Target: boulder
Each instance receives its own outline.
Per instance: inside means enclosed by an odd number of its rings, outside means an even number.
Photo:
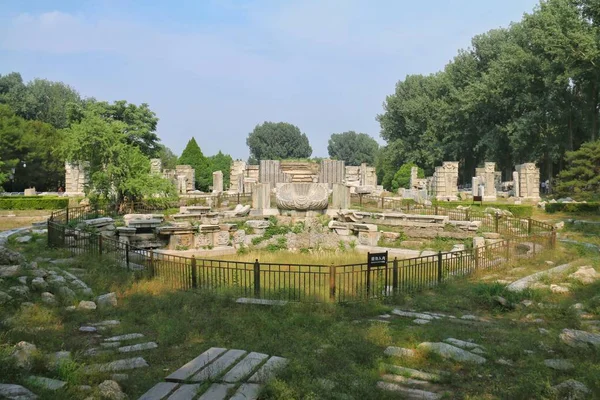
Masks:
[[[563,342],[569,346],[574,347],[588,348],[592,346],[600,350],[600,334],[596,333],[592,333],[585,331],[568,329],[564,329],[559,336],[562,342]]]
[[[424,350],[437,354],[444,358],[451,359],[461,362],[466,362],[478,364],[482,364],[486,362],[486,359],[480,356],[467,351],[455,346],[446,343],[436,342],[424,342],[420,344],[419,343],[418,348]]]
[[[117,298],[116,293],[113,292],[98,296],[96,300],[98,307],[103,308],[116,307],[117,305]]]
[[[54,295],[52,293],[48,292],[43,292],[41,295],[41,299],[43,303],[49,305],[53,305],[57,304],[57,302]]]
[[[31,281],[31,285],[34,290],[41,291],[45,291],[48,287],[48,283],[41,277],[36,277]]]
[[[0,398],[12,400],[34,400],[39,397],[26,388],[22,386],[14,384],[6,384],[0,383]]]
[[[11,266],[4,266],[0,267],[0,277],[14,277],[18,276],[21,272],[21,269],[19,265],[13,265]]]
[[[63,302],[70,302],[74,300],[76,295],[74,291],[69,288],[65,286],[62,286],[57,289],[57,294]]]
[[[11,265],[20,264],[25,261],[24,257],[19,253],[9,249],[5,247],[0,247],[0,265]]]
[[[23,284],[21,285],[26,285],[27,283],[27,281],[28,277],[26,276],[20,276],[18,279],[19,283]]]
[[[77,307],[78,309],[85,310],[96,310],[97,307],[95,302],[91,301],[80,301],[80,302]]]
[[[0,305],[2,305],[12,300],[12,297],[8,294],[2,291],[0,291]]]
[[[576,280],[584,284],[590,284],[594,282],[599,279],[600,279],[600,275],[593,267],[589,266],[581,266],[576,272],[569,275],[568,277],[572,279]]]
[[[25,243],[29,243],[32,239],[32,236],[28,235],[25,235],[23,236],[18,237],[14,240],[18,243],[22,243],[21,244]]]
[[[570,380],[565,381],[560,384],[553,386],[552,388],[556,396],[561,399],[576,400],[583,400],[588,399],[591,394],[590,389],[583,383],[573,379],[568,379]]]
[[[14,346],[11,356],[15,361],[15,363],[18,367],[28,369],[30,368],[35,354],[37,351],[36,345],[23,341],[21,341]]]
[[[56,370],[59,366],[62,362],[63,363],[67,362],[71,360],[71,352],[69,351],[59,351],[48,356],[47,366],[49,370]]]
[[[574,364],[570,361],[565,359],[546,359],[545,361],[544,359],[544,364],[549,368],[561,371],[565,371],[574,369],[575,368]]]
[[[126,397],[118,383],[113,380],[106,380],[98,385],[99,392],[102,399],[117,400],[124,400]]]
[[[24,297],[28,295],[30,291],[28,287],[23,285],[24,286],[13,286],[8,289],[13,295]]]
[[[265,229],[271,226],[271,224],[269,221],[261,220],[250,220],[245,222],[246,225],[251,228],[256,229]]]

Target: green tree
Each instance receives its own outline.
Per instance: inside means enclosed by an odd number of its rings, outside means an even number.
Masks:
[[[173,153],[171,149],[166,146],[162,144],[158,144],[158,151],[157,158],[161,158],[162,168],[165,169],[174,169],[178,163],[179,157]]]
[[[211,173],[217,171],[222,171],[223,175],[223,179],[224,187],[229,187],[230,181],[230,172],[233,161],[232,157],[228,154],[224,154],[220,151],[215,155],[208,157]]]
[[[366,163],[370,165],[374,165],[376,155],[379,149],[379,144],[370,136],[364,133],[357,133],[353,131],[350,131],[338,134],[332,134],[328,142],[328,152],[330,157],[339,160],[343,160],[348,165],[357,166],[362,163]]]
[[[400,188],[410,189],[410,185],[411,171],[412,167],[416,167],[416,165],[412,163],[408,163],[401,166],[395,174],[392,181],[391,188],[394,193]],[[418,167],[418,178],[424,178],[425,176],[424,170]]]
[[[567,153],[566,157],[567,167],[558,175],[555,190],[559,196],[569,196],[581,200],[600,199],[600,140],[597,141],[589,142],[581,146],[579,150]]]
[[[115,121],[107,120],[92,112],[86,112],[80,122],[73,123],[65,132],[65,140],[62,152],[66,159],[72,161],[84,160],[88,162],[87,171],[91,181],[86,189],[86,194],[110,201],[120,207],[124,202],[141,200],[146,197],[161,196],[168,196],[174,194],[175,188],[171,182],[157,175],[150,174],[150,162],[148,157],[136,146],[128,142],[127,124],[121,121]]]
[[[66,128],[69,123],[68,119],[67,104],[78,104],[82,101],[77,91],[71,87],[61,82],[54,82],[43,79],[36,79],[26,84],[26,89],[24,105],[24,110],[18,110],[20,115],[29,120],[36,120],[48,123],[58,129]]]
[[[194,137],[192,137],[188,142],[179,159],[178,165],[190,165],[195,171],[195,180],[196,188],[203,191],[208,191],[211,184],[212,186],[212,170],[208,159],[203,154]]]
[[[261,160],[272,159],[308,158],[313,153],[307,137],[298,127],[288,123],[281,122],[277,123],[271,122],[265,122],[261,125],[257,125],[254,129],[248,136],[246,142],[250,151],[250,157],[259,161]]]

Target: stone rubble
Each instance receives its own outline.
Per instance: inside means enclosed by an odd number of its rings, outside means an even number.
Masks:
[[[0,397],[10,400],[34,400],[39,397],[28,389],[20,385],[12,384],[8,384],[0,383]]]
[[[557,370],[564,371],[571,370],[575,368],[574,364],[570,361],[565,359],[546,359],[545,361],[544,359],[544,364],[549,368]]]
[[[559,337],[562,342],[572,347],[588,348],[592,346],[600,350],[600,334],[592,333],[585,331],[569,329],[563,329]]]
[[[417,348],[437,354],[444,358],[452,359],[456,361],[482,364],[487,361],[484,357],[477,355],[455,346],[446,343],[438,342],[423,342],[417,346]]]
[[[103,399],[114,400],[124,400],[126,397],[118,383],[113,380],[106,380],[98,385],[99,393]]]

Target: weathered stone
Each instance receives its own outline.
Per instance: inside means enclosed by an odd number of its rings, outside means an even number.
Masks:
[[[64,387],[67,383],[63,381],[58,380],[45,377],[35,376],[31,376],[28,380],[32,385],[48,390],[55,391],[60,389]]]
[[[117,382],[123,382],[129,379],[129,376],[130,375],[121,373],[111,374],[111,379]]]
[[[2,305],[12,300],[12,296],[2,291],[0,291],[0,305]]]
[[[557,370],[565,371],[570,370],[575,368],[574,364],[570,361],[565,359],[546,359],[545,361],[544,359],[544,364],[549,368]]]
[[[267,354],[252,352],[242,360],[229,371],[222,379],[224,382],[228,382],[232,383],[240,381],[243,378],[250,374],[254,368],[261,364],[265,360],[269,357]]]
[[[166,398],[168,394],[170,394],[178,385],[178,383],[166,382],[160,382],[154,386],[140,397],[138,400],[160,400]]]
[[[120,324],[120,321],[116,320],[107,320],[103,321],[95,323],[91,323],[89,324],[90,326],[101,327],[109,327],[116,326]]]
[[[432,320],[436,318],[432,315],[426,314],[413,312],[409,311],[405,311],[397,309],[392,310],[392,314],[404,317],[416,318],[421,319],[428,320]]]
[[[35,269],[30,271],[30,274],[35,277],[39,277],[43,278],[47,276],[48,276],[48,272],[44,269]]]
[[[261,220],[250,220],[245,222],[246,225],[251,228],[256,229],[265,229],[271,226],[271,224],[269,221]]]
[[[80,302],[77,307],[78,309],[85,310],[96,310],[97,306],[95,305],[97,304],[92,301],[80,301]]]
[[[23,263],[25,260],[23,256],[19,253],[9,249],[5,247],[0,246],[0,265],[15,265]],[[0,275],[1,277],[1,272]]]
[[[390,356],[404,358],[412,358],[416,357],[417,353],[414,349],[403,348],[399,347],[390,346],[385,349],[384,354]]]
[[[140,333],[130,333],[132,334],[127,334],[111,337],[104,340],[106,342],[112,342],[130,340],[136,339],[144,337],[144,335]]]
[[[504,359],[505,358],[501,358],[497,360],[496,359],[496,364],[508,366],[512,366],[515,364],[512,361]]]
[[[117,306],[117,298],[116,293],[113,292],[98,296],[96,300],[98,307],[102,308],[115,307]]]
[[[535,282],[539,281],[542,277],[554,275],[558,274],[567,270],[572,266],[569,264],[564,264],[545,271],[541,271],[536,273],[520,279],[512,283],[506,287],[507,290],[515,292],[520,292],[532,286]]]
[[[58,368],[61,363],[67,362],[72,359],[71,358],[71,352],[69,351],[60,351],[50,355],[48,358],[47,366],[49,370],[54,370]]]
[[[215,347],[209,349],[197,357],[190,361],[174,372],[165,378],[165,380],[170,381],[174,381],[178,382],[186,380],[191,376],[225,352],[227,350],[224,348],[213,348]]]
[[[224,400],[228,397],[227,395],[228,391],[234,387],[235,385],[232,384],[214,383],[197,399],[200,400]]]
[[[565,381],[560,384],[553,386],[552,388],[558,398],[568,400],[583,400],[588,399],[591,392],[589,388],[583,383],[573,379],[568,379],[570,380]]]
[[[14,265],[10,266],[4,266],[0,267],[0,277],[5,277],[3,278],[10,277],[14,277],[18,276],[21,272],[21,267],[18,265]]]
[[[576,347],[589,348],[590,345],[600,350],[600,334],[587,332],[586,331],[567,329],[563,329],[562,333],[559,336],[562,341],[566,344],[572,347]]]
[[[287,304],[287,301],[281,300],[258,299],[253,298],[238,298],[235,303],[244,304],[269,305],[273,305],[282,306]]]
[[[31,367],[31,365],[34,356],[37,351],[36,345],[23,341],[21,341],[15,345],[11,356],[15,361],[16,366],[18,367],[27,369]]]
[[[508,301],[508,300],[503,297],[499,296],[494,296],[492,299],[503,307],[511,309],[515,307]]]
[[[594,282],[599,279],[600,279],[600,275],[593,267],[589,266],[581,266],[576,272],[569,275],[568,277],[572,279],[576,280],[584,284],[590,284]]]
[[[53,287],[60,287],[66,285],[66,279],[62,276],[55,274],[51,274],[50,272],[54,272],[49,270],[49,275],[46,279],[46,282]]]
[[[76,295],[74,291],[69,288],[65,286],[60,286],[56,291],[57,295],[59,296],[62,301],[67,303],[72,301],[75,299]]]
[[[106,380],[98,385],[99,392],[101,397],[105,399],[114,400],[124,400],[126,397],[118,383],[112,380]]]
[[[169,395],[169,400],[189,400],[195,398],[200,389],[201,384],[182,384],[170,397]]]
[[[97,332],[97,328],[96,327],[88,326],[81,326],[79,329],[80,332],[89,333],[93,333]]]
[[[17,237],[15,240],[16,242],[21,244],[28,243],[32,240],[32,236],[28,235],[24,235],[24,236]]]
[[[121,346],[120,342],[104,342],[99,345],[103,348],[117,348]]]
[[[236,392],[229,400],[257,400],[261,387],[261,385],[257,384],[246,383],[241,385]]]
[[[28,287],[26,286],[13,286],[8,289],[13,295],[24,297],[28,295],[30,291]]]
[[[432,321],[428,319],[421,319],[419,318],[412,321],[414,324],[421,325],[429,324]]]
[[[424,342],[420,344],[419,343],[418,348],[435,353],[443,357],[443,358],[447,358],[462,362],[469,362],[478,364],[482,364],[486,362],[486,359],[478,355],[474,354],[455,346],[446,343],[436,342]]]
[[[287,359],[281,357],[273,356],[254,374],[248,379],[248,382],[255,383],[265,383],[273,377],[274,377],[276,373],[287,365],[288,361]]]
[[[57,302],[54,295],[52,293],[48,292],[43,292],[41,295],[41,299],[44,304],[51,305],[55,305],[58,303]]]
[[[473,342],[465,341],[453,338],[448,338],[444,340],[444,341],[454,346],[469,350],[471,350],[477,348],[481,348],[483,347]]]
[[[64,310],[71,312],[76,310],[78,308],[74,306],[68,306],[64,308],[66,309]]]
[[[570,291],[568,287],[562,286],[556,284],[552,284],[550,285],[550,289],[553,293],[562,294],[567,293]]]
[[[154,342],[149,342],[145,343],[142,343],[133,345],[125,346],[118,348],[118,351],[122,353],[145,350],[154,349],[158,347],[158,345]]]
[[[247,353],[246,351],[237,349],[228,350],[228,351],[207,367],[203,369],[197,374],[193,376],[190,380],[193,382],[201,382],[209,380],[212,380],[217,377],[239,360],[242,357]]]
[[[377,384],[377,388],[387,391],[395,392],[401,394],[403,399],[414,400],[437,400],[443,397],[439,394],[418,389],[414,389],[405,387],[394,383],[379,381]]]
[[[441,380],[441,376],[439,374],[426,372],[409,368],[393,365],[386,365],[386,369],[392,373],[400,375],[418,379],[423,380],[430,382],[437,382]]]
[[[19,283],[23,284],[21,285],[26,285],[27,283],[28,277],[26,276],[20,276],[18,279]]]
[[[4,384],[0,383],[0,397],[5,398],[9,400],[34,400],[39,397],[26,388],[22,386],[14,384]]]
[[[87,373],[106,372],[113,372],[125,370],[136,369],[150,366],[142,357],[133,358],[118,360],[104,364],[95,364],[87,366],[83,368],[83,372]]]

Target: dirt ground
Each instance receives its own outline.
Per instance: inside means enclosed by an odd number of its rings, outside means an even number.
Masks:
[[[0,231],[29,226],[34,222],[45,221],[50,215],[52,210],[0,210]]]

